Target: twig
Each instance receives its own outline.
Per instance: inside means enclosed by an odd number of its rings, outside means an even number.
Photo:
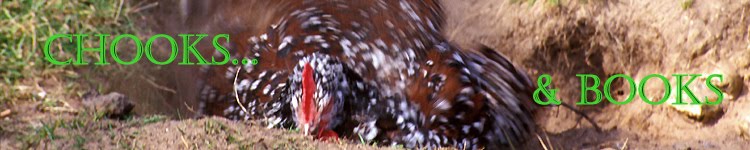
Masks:
[[[462,142],[463,146],[463,149],[461,150],[466,150],[467,145],[466,141],[464,141]]]
[[[131,10],[132,13],[136,13],[146,9],[149,9],[155,7],[159,5],[159,2],[153,2],[155,3],[146,4],[145,6],[134,8],[136,9]]]
[[[74,109],[70,108],[60,107],[45,107],[43,108],[42,109],[42,110],[50,112],[57,112],[74,113],[79,113],[79,110]]]
[[[184,135],[183,135],[184,133],[182,133],[181,128],[180,130],[182,134],[180,136],[180,138],[186,149],[189,149],[190,147],[190,146],[187,141],[184,137]]]
[[[539,141],[540,145],[542,145],[542,146],[544,150],[548,150],[547,146],[545,144],[539,135],[537,133],[537,137]]]
[[[550,149],[553,150],[554,150],[554,146],[550,139],[549,140],[549,136],[545,133],[545,139],[547,140],[547,144],[550,145]]]
[[[623,146],[620,150],[623,150],[627,148],[627,143],[629,139],[630,138],[626,138],[626,139]]]
[[[592,124],[593,127],[599,132],[603,131],[602,130],[597,124],[596,122],[583,112],[577,109],[573,108],[574,107],[566,103],[562,102],[561,105],[562,106],[571,110],[577,114],[581,116]]]
[[[133,139],[133,140],[131,144],[131,148],[136,148],[137,140],[138,139]]]
[[[176,94],[177,92],[173,89],[166,87],[160,85],[156,83],[152,80],[149,79],[142,76],[139,77],[145,80],[145,81],[154,87],[158,89],[159,89],[172,93],[172,94]]]
[[[192,107],[188,105],[188,104],[184,102],[185,103],[183,103],[187,110],[193,113],[197,113],[193,110],[195,109],[192,109]]]
[[[235,99],[237,103],[244,112],[249,115],[250,114],[241,102],[240,102],[237,90],[236,82],[238,78],[240,70],[242,69],[242,67],[238,67],[238,69],[237,69],[233,83],[233,90],[235,95]]]
[[[5,117],[10,115],[12,112],[10,109],[7,109],[7,110],[0,112],[0,118],[5,118]]]
[[[119,25],[118,20],[123,6],[124,2],[125,1],[121,0],[120,1],[117,11],[115,15],[114,23]]]

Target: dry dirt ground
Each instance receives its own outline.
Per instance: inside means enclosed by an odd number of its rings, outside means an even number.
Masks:
[[[599,105],[578,107],[589,113],[605,132],[592,131],[591,125],[566,109],[552,108],[537,121],[545,132],[540,135],[552,146],[567,149],[581,149],[620,148],[625,147],[633,149],[745,149],[750,146],[746,127],[750,118],[750,103],[747,96],[750,54],[748,39],[750,4],[747,0],[735,1],[722,0],[710,1],[612,0],[536,1],[536,5],[529,5],[528,1],[511,2],[507,1],[471,0],[461,2],[455,1],[447,2],[449,18],[447,36],[461,45],[481,43],[495,48],[511,58],[516,63],[528,68],[533,75],[552,74],[555,87],[562,90],[558,96],[573,104],[580,98],[580,81],[574,74],[597,74],[604,81],[608,76],[621,73],[632,76],[638,82],[648,74],[663,74],[670,79],[674,88],[676,79],[672,74],[723,74],[726,86],[721,89],[727,96],[719,106],[705,109],[717,109],[715,113],[703,118],[689,118],[667,105],[650,106],[637,97],[631,104],[619,106],[604,102]],[[664,89],[659,82],[649,81],[645,89],[649,99],[661,99]],[[613,90],[617,99],[622,100],[631,92],[626,82],[614,83]],[[704,80],[696,81],[697,85],[690,86],[700,98],[712,95],[703,84]]]
[[[541,130],[520,148],[525,149],[747,149],[750,145],[750,104],[747,87],[750,83],[750,0],[482,0],[445,1],[444,5],[447,16],[445,36],[464,48],[482,44],[494,48],[507,56],[515,63],[526,68],[534,79],[541,74],[553,75],[554,88],[561,89],[557,96],[573,105],[580,97],[580,81],[575,74],[594,74],[600,76],[603,83],[609,76],[620,73],[632,76],[638,84],[646,75],[657,73],[667,76],[674,89],[676,79],[671,74],[724,74],[724,82],[718,84],[726,97],[720,105],[706,108],[710,113],[701,117],[689,116],[668,105],[648,105],[637,96],[629,105],[613,105],[605,100],[598,105],[577,107],[592,117],[603,131],[596,131],[589,122],[567,109],[550,106],[536,119]],[[373,148],[354,141],[328,142],[313,141],[290,130],[264,129],[249,122],[230,121],[220,118],[189,119],[193,114],[194,96],[189,92],[195,88],[192,82],[196,77],[190,74],[195,68],[168,66],[154,69],[139,67],[126,68],[135,72],[151,74],[151,81],[126,75],[96,77],[95,81],[105,82],[105,91],[117,91],[129,96],[136,102],[135,114],[123,120],[108,119],[84,112],[39,110],[40,102],[11,107],[12,114],[3,116],[0,125],[0,149],[14,149],[28,147],[44,149],[70,148],[105,149],[114,148],[131,149],[177,148],[182,149],[234,148],[271,149],[346,149]],[[232,33],[240,31],[257,32],[272,21],[272,14],[285,11],[274,2],[248,2],[236,0],[184,3],[180,1],[158,0],[134,1],[155,6],[144,10],[141,25],[148,30],[144,35],[156,33]],[[658,80],[651,80],[645,87],[648,99],[661,99],[665,89]],[[691,87],[700,98],[716,99],[704,84],[705,77],[696,80]],[[618,80],[612,86],[614,97],[622,101],[631,91],[628,83]],[[78,105],[74,100],[70,105],[75,109]],[[92,71],[79,69],[84,74]]]

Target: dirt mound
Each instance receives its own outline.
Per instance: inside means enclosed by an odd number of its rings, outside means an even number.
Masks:
[[[651,106],[637,98],[629,104],[620,106],[612,105],[605,101],[596,106],[582,106],[578,107],[589,112],[606,131],[599,133],[593,130],[590,125],[568,110],[553,108],[538,121],[544,130],[548,132],[548,146],[569,149],[580,149],[621,148],[625,146],[638,149],[661,149],[665,148],[686,149],[736,149],[750,146],[741,136],[743,132],[737,130],[747,123],[750,108],[745,88],[748,84],[750,53],[748,34],[750,19],[744,16],[750,14],[750,1],[743,1],[590,1],[496,1],[475,0],[465,2],[447,1],[449,16],[447,36],[460,45],[469,46],[478,43],[492,46],[508,56],[515,62],[530,69],[531,74],[552,74],[555,87],[561,89],[559,96],[572,105],[580,99],[580,80],[575,74],[595,74],[606,80],[609,76],[620,73],[632,76],[637,82],[647,75],[655,73],[667,76],[675,89],[675,78],[670,76],[677,73],[706,75],[713,73],[724,74],[726,79],[738,88],[723,88],[727,96],[718,108],[722,114],[711,120],[697,120],[677,112],[668,105]],[[660,82],[648,81],[646,92],[650,99],[661,99],[665,89]],[[627,83],[620,81],[613,84],[615,98],[622,100],[631,92]],[[699,91],[707,89],[695,84],[689,88]],[[593,93],[588,93],[589,99],[593,99]],[[530,144],[539,146],[539,142],[535,141]]]

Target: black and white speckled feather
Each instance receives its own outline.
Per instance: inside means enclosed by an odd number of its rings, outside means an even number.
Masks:
[[[265,119],[270,127],[300,127],[300,105],[302,97],[303,68],[310,63],[316,88],[313,97],[318,113],[314,114],[318,119],[323,118],[324,125],[316,126],[311,130],[332,130],[342,137],[361,138],[366,141],[384,144],[401,144],[409,148],[430,148],[446,146],[471,149],[486,148],[501,148],[518,144],[530,135],[535,126],[532,120],[534,108],[530,98],[534,86],[523,71],[519,70],[504,57],[489,49],[481,49],[479,53],[460,50],[448,43],[440,33],[440,25],[443,20],[438,3],[434,1],[395,0],[357,1],[320,1],[305,0],[292,4],[290,12],[279,17],[279,21],[265,33],[257,36],[238,34],[241,40],[235,40],[237,52],[233,56],[260,59],[257,66],[214,66],[204,70],[209,78],[201,91],[201,111],[207,115],[219,115],[234,119]],[[234,88],[236,88],[241,102],[250,113],[243,112],[235,101]],[[238,68],[245,70],[235,77]],[[333,110],[323,111],[329,105]]]

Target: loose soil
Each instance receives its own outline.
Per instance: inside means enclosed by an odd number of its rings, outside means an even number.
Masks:
[[[702,74],[704,78],[697,79],[691,87],[700,99],[714,94],[703,85],[706,75],[714,73],[724,74],[724,82],[720,87],[726,96],[716,112],[702,117],[690,117],[666,104],[651,106],[637,97],[628,105],[613,105],[605,100],[597,105],[576,107],[592,117],[603,130],[598,131],[588,122],[568,109],[550,106],[536,119],[541,130],[520,148],[528,149],[745,149],[750,146],[750,104],[747,87],[750,83],[750,0],[721,0],[705,1],[683,0],[548,0],[543,1],[503,0],[443,1],[447,17],[445,36],[460,47],[470,48],[485,45],[495,49],[507,56],[515,63],[527,69],[534,79],[541,74],[552,74],[554,88],[560,89],[558,96],[571,105],[580,99],[580,81],[575,74],[597,74],[603,82],[610,76],[617,74],[631,75],[638,83],[647,75],[656,73],[667,76],[675,87],[673,74]],[[135,114],[124,120],[108,119],[74,109],[80,107],[80,98],[70,98],[70,111],[40,109],[42,102],[28,102],[0,110],[11,110],[12,114],[1,117],[0,126],[0,149],[15,149],[29,146],[42,149],[73,148],[102,149],[118,148],[153,149],[178,148],[216,149],[239,148],[268,149],[378,149],[355,141],[321,142],[302,136],[293,130],[266,129],[251,122],[233,121],[220,118],[194,118],[195,79],[199,77],[192,74],[197,68],[171,66],[160,67],[123,67],[128,73],[105,76],[94,69],[77,69],[82,74],[90,74],[94,78],[86,83],[102,83],[103,91],[116,91],[126,95],[136,102]],[[192,2],[172,0],[139,0],[133,4],[154,4],[154,7],[141,10],[142,35],[189,33],[228,33],[247,32],[260,33],[273,21],[275,14],[286,12],[280,2],[248,2],[237,0]],[[650,80],[645,89],[648,99],[661,99],[665,89],[658,80]],[[615,99],[625,99],[631,91],[627,82],[618,80],[611,86]]]

